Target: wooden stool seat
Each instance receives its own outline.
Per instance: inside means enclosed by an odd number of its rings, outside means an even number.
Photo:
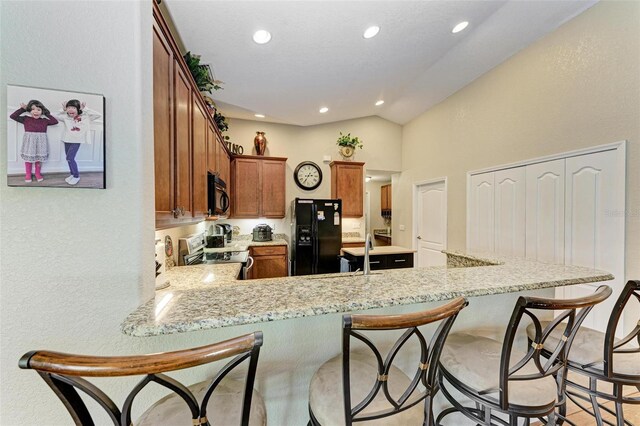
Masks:
[[[477,393],[482,394],[498,403],[498,391],[501,354],[503,346],[502,342],[486,337],[464,333],[453,333],[448,337],[440,359],[441,365],[445,373],[455,378]],[[557,383],[551,375],[526,382],[526,386],[510,386],[508,390],[510,403],[514,405],[552,408],[557,401]],[[533,362],[530,362],[521,369],[519,373],[524,375],[537,373],[538,369]],[[513,350],[512,359],[523,359],[526,353]]]
[[[241,420],[244,386],[242,381],[225,378],[217,387],[208,403],[207,412],[211,413],[206,420],[215,425],[241,425]],[[189,425],[191,420],[191,413],[184,401],[176,394],[172,393],[158,401],[146,410],[134,424],[138,426],[162,426]],[[254,389],[251,401],[249,426],[266,426],[266,409],[262,396]],[[188,387],[198,401],[202,401],[206,390],[212,381],[201,381]]]
[[[342,386],[342,355],[338,355],[325,363],[318,369],[311,380],[309,405],[317,421],[322,425],[344,425],[344,399],[341,393],[334,391]],[[372,381],[377,375],[377,363],[375,357],[372,353],[368,354],[362,350],[351,352],[350,366],[351,370],[351,396],[354,401],[363,401],[371,389]],[[420,403],[411,408],[396,415],[381,419],[361,422],[366,425],[404,426],[409,425],[421,425],[424,418],[424,408]],[[408,376],[395,366],[391,366],[388,376],[389,393],[397,399],[409,387],[411,380]],[[367,415],[387,409],[393,408],[388,400],[384,397],[383,393],[379,393],[373,401],[363,410],[362,415]]]

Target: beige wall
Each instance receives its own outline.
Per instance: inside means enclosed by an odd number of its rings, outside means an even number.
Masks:
[[[331,198],[331,175],[329,163],[323,163],[323,156],[330,155],[332,160],[341,160],[336,142],[340,132],[349,133],[353,136],[357,136],[363,141],[364,147],[356,151],[354,160],[366,163],[365,168],[379,170],[401,170],[401,149],[402,129],[399,125],[378,117],[373,116],[313,126],[296,126],[230,118],[228,135],[231,142],[243,146],[245,155],[255,155],[253,140],[257,131],[264,131],[268,141],[265,156],[287,157],[286,183],[287,191],[286,201],[288,206],[295,197],[318,198]],[[297,186],[293,179],[293,172],[298,164],[303,161],[312,161],[320,166],[323,174],[322,184],[314,191],[304,191]],[[247,233],[256,223],[265,222],[276,227],[276,232],[290,234],[289,225],[289,212],[283,220],[248,219],[225,220],[241,227],[241,233]],[[364,232],[364,218],[360,220],[347,220],[343,225],[343,232]]]
[[[412,203],[397,203],[399,199],[411,200],[412,184],[417,181],[444,176],[448,176],[448,243],[450,248],[465,248],[466,230],[466,172],[473,170],[627,139],[627,194],[626,245],[627,279],[640,277],[640,128],[640,2],[603,1],[510,59],[443,102],[407,124],[403,129],[403,169],[398,188],[394,188],[394,244],[411,246]],[[405,231],[398,231],[399,225],[405,225]]]

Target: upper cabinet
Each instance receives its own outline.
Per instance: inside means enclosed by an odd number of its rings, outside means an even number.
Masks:
[[[331,199],[342,199],[342,211],[343,217],[352,218],[358,218],[363,216],[364,192],[364,163],[360,162],[344,161],[334,161],[330,163],[331,171]]]
[[[207,193],[207,172],[217,173],[228,183],[230,179],[230,157],[221,135],[214,122],[165,22],[157,5],[153,1],[153,85],[155,182],[156,228],[168,227],[183,223],[205,219],[208,210]]]
[[[381,216],[389,219],[392,215],[392,193],[391,188],[392,188],[391,184],[381,185]]]
[[[236,218],[257,218],[261,217],[272,218],[285,218],[286,208],[286,158],[255,156],[234,156],[231,162],[231,217]]]

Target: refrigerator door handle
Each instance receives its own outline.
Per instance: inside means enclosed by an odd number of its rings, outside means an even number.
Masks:
[[[311,220],[312,226],[312,253],[313,257],[312,264],[312,273],[315,274],[317,273],[318,257],[319,256],[318,249],[318,235],[317,212],[317,206],[315,203],[311,205],[312,207],[312,216]]]

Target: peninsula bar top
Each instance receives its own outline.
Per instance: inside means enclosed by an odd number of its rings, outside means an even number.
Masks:
[[[448,266],[424,267],[376,271],[368,276],[346,273],[239,281],[235,279],[237,272],[229,265],[203,265],[175,267],[170,270],[171,286],[156,293],[155,297],[130,314],[120,326],[124,334],[141,337],[178,333],[336,313],[359,311],[370,309],[448,300],[459,296],[472,297],[610,280],[614,278],[610,273],[583,267],[551,264],[501,256],[445,251]]]

